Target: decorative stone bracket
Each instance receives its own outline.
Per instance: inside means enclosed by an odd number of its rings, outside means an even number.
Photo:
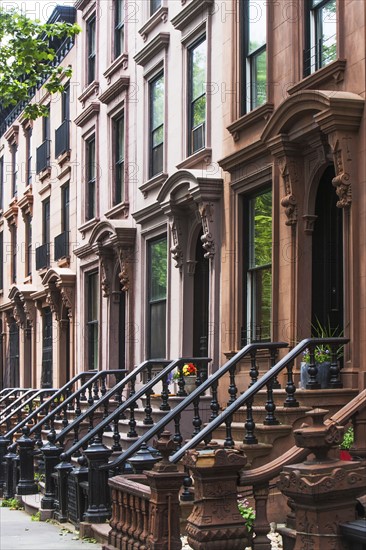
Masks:
[[[56,271],[52,269],[47,272],[42,282],[46,292],[46,300],[55,316],[57,321],[61,321],[64,319],[63,314],[64,307],[66,309],[68,318],[71,319],[73,316],[75,285],[76,276],[72,271],[67,268],[61,268]]]
[[[202,245],[205,251],[204,256],[207,259],[213,259],[215,255],[214,225],[214,204],[211,202],[201,202],[198,206],[199,213],[201,218],[203,233],[202,238],[201,236]]]
[[[336,136],[332,136],[335,141],[331,146],[333,155],[336,175],[333,179],[332,183],[336,190],[337,195],[339,199],[337,203],[337,208],[347,208],[351,206],[352,200],[351,177],[350,175],[352,167],[352,158],[351,154],[352,142],[352,136],[347,135],[340,138]]]
[[[285,212],[287,219],[285,223],[286,225],[291,226],[296,225],[298,220],[298,206],[296,197],[294,191],[298,185],[299,182],[298,167],[297,163],[287,157],[281,157],[278,161],[280,171],[283,183],[285,195],[281,200],[281,205],[285,208]]]

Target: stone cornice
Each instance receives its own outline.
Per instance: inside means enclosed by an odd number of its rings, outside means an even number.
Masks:
[[[229,155],[218,161],[218,163],[225,171],[231,172],[238,169],[238,165],[249,162],[262,156],[265,156],[267,152],[265,144],[260,140],[259,140]]]
[[[100,110],[100,103],[98,102],[92,102],[74,121],[77,126],[82,127],[92,118],[98,114]]]
[[[137,53],[134,57],[135,62],[139,65],[145,66],[149,61],[162,51],[168,47],[170,39],[169,33],[160,33],[147,44],[144,48]]]
[[[189,4],[178,13],[171,21],[174,27],[178,30],[182,30],[193,20],[199,17],[203,20],[206,18],[208,9],[209,7],[214,5],[214,0],[192,0]]]
[[[5,139],[8,141],[9,145],[18,145],[19,125],[15,124],[13,124],[4,135]]]
[[[102,103],[108,104],[115,98],[120,94],[124,92],[128,89],[130,80],[129,76],[124,76],[118,78],[113,84],[109,85],[107,89],[101,94],[100,94],[99,98]]]
[[[266,122],[272,114],[274,109],[274,104],[270,103],[265,103],[265,104],[249,112],[242,116],[227,127],[227,129],[233,137],[234,141],[238,141],[240,137],[240,132],[257,123],[263,120]]]
[[[296,84],[287,89],[287,93],[291,95],[301,90],[308,89],[318,89],[320,85],[321,85],[328,81],[333,79],[337,84],[343,81],[345,69],[347,63],[345,59],[338,59],[306,77]]]
[[[128,53],[124,53],[119,56],[119,57],[115,59],[112,63],[106,70],[103,74],[103,75],[109,82],[112,76],[116,72],[121,68],[125,71],[128,67]]]
[[[147,20],[147,21],[139,30],[138,32],[141,36],[145,43],[149,33],[162,21],[165,23],[168,19],[168,7],[162,6]]]

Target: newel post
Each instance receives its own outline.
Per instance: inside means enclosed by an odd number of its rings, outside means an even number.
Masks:
[[[208,547],[212,550],[243,550],[250,542],[245,523],[238,509],[237,488],[240,470],[246,465],[246,457],[232,449],[217,449],[219,450],[188,451],[184,459],[184,463],[192,472],[195,488],[195,498],[193,510],[187,521],[186,531],[188,536],[188,544],[195,550],[204,550]]]
[[[294,550],[300,550],[306,547],[315,550],[340,550],[344,549],[340,529],[340,524],[354,520],[356,515],[356,497],[364,495],[366,474],[366,466],[364,462],[350,461],[346,462],[328,457],[328,452],[331,448],[339,445],[343,435],[343,429],[332,422],[327,425],[323,425],[323,418],[328,411],[320,409],[315,409],[307,414],[313,417],[313,426],[305,426],[294,431],[295,440],[298,447],[308,449],[314,454],[314,458],[299,464],[285,466],[280,476],[278,487],[286,496],[292,499],[295,517],[296,536]]]
[[[182,547],[180,536],[180,514],[179,493],[185,474],[178,472],[176,465],[171,463],[168,457],[176,447],[175,443],[170,439],[171,435],[169,431],[164,431],[161,435],[158,441],[154,443],[154,447],[158,450],[163,457],[161,461],[154,465],[153,470],[144,472],[151,490],[149,510],[149,535],[147,539],[147,550],[180,550]]]

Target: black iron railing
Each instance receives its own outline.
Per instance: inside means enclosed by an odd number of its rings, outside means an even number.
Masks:
[[[47,268],[50,266],[50,243],[46,243],[36,247],[35,251],[36,255],[36,270]]]
[[[70,121],[65,119],[60,126],[56,129],[55,134],[55,156],[56,158],[69,150]]]
[[[50,167],[50,141],[51,140],[47,139],[36,149],[36,173],[38,174],[43,171]]]
[[[69,231],[65,231],[55,237],[54,242],[54,260],[56,261],[62,258],[65,258],[69,256]]]

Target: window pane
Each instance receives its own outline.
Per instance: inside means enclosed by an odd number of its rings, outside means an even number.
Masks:
[[[88,152],[88,180],[94,180],[95,178],[95,139],[93,139],[88,142],[87,148]]]
[[[153,136],[152,144],[154,148],[155,147],[163,143],[164,134],[164,130],[163,126],[161,126],[155,130],[154,129]]]
[[[250,274],[251,280],[252,325],[251,336],[252,340],[262,340],[271,338],[270,324],[271,320],[271,303],[272,293],[271,295],[272,280],[271,267],[265,269],[255,270]]]
[[[206,78],[206,40],[204,40],[191,51],[192,77],[192,101],[199,97],[205,94]]]
[[[161,76],[151,84],[151,90],[152,114],[152,122],[153,130],[163,124],[164,118],[164,78],[165,77]]]
[[[269,0],[256,0],[249,2],[249,12],[248,16],[249,18],[248,25],[249,29],[248,50],[248,54],[251,54],[259,48],[266,44],[266,5]]]
[[[166,329],[166,304],[165,299],[163,302],[155,303],[150,305],[150,349],[149,358],[161,358],[165,357],[166,349],[165,341]]]
[[[322,48],[321,55],[321,65],[324,66],[336,59],[336,0],[332,0],[325,5],[321,10],[321,24],[322,28],[321,35]]]
[[[206,96],[202,96],[194,102],[192,107],[193,111],[193,128],[205,122],[206,110]]]
[[[161,0],[150,0],[150,15],[152,15],[160,8],[161,4]]]
[[[265,265],[271,263],[272,243],[272,195],[270,191],[257,196],[250,200],[250,209],[249,213],[251,223],[250,234],[249,267],[252,268]]]
[[[150,301],[166,299],[167,275],[167,240],[165,236],[164,239],[150,243]]]
[[[254,56],[252,60],[253,65],[252,68],[252,108],[258,107],[266,102],[266,78],[267,74],[266,67],[266,52],[265,50],[258,55]]]
[[[99,299],[99,293],[98,276],[98,272],[88,275],[88,321],[98,321]]]

